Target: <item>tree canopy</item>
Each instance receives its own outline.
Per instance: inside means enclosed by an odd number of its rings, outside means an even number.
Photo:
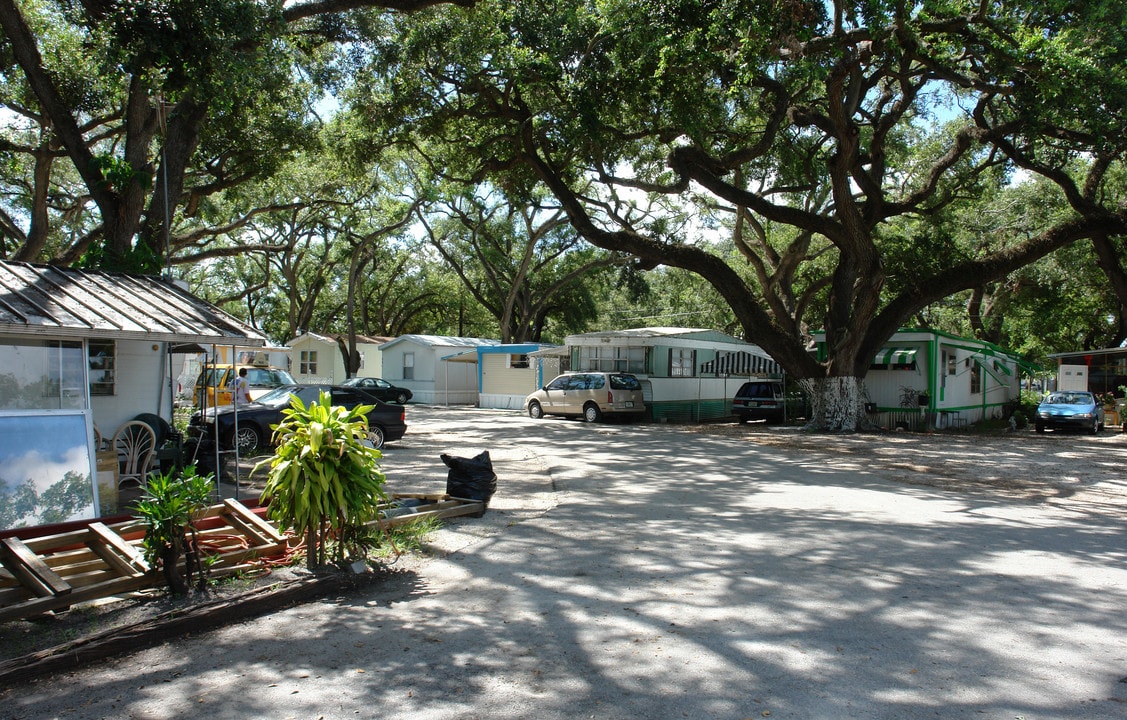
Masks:
[[[35,166],[33,190],[18,210],[31,216],[30,231],[23,233],[11,210],[5,213],[15,258],[33,259],[49,250],[51,260],[155,273],[168,251],[167,228],[177,207],[190,215],[202,197],[271,173],[294,150],[310,142],[310,110],[324,86],[302,79],[325,68],[317,48],[345,40],[329,15],[368,7],[415,11],[441,0],[327,0],[293,3],[252,0],[161,0],[149,3],[118,0],[0,0],[0,27],[5,35],[0,64],[5,84],[4,108],[21,119],[0,148]],[[80,228],[67,238],[52,223]],[[83,215],[83,222],[75,224],[69,214]],[[58,174],[57,161],[68,163]]]
[[[898,328],[930,304],[994,281],[1076,240],[1123,236],[1127,212],[1108,200],[1107,176],[1123,162],[1126,33],[1115,3],[824,2],[716,0],[656,3],[619,0],[608,2],[479,3],[468,22],[462,12],[431,12],[403,19],[398,40],[379,46],[353,101],[384,135],[389,120],[405,140],[420,133],[451,140],[444,164],[507,187],[546,186],[580,234],[599,247],[697,273],[709,282],[731,307],[747,338],[761,345],[793,375],[815,383],[831,428],[854,429],[860,417],[859,383],[877,350]],[[938,220],[998,190],[1018,171],[1045,177],[1061,190],[1069,212],[1026,238],[967,238]],[[807,350],[812,328],[826,332],[828,359],[820,364]],[[716,249],[727,243],[739,250],[736,258]]]
[[[989,3],[960,0],[588,0],[584,1],[282,0],[0,0],[0,108],[11,121],[0,135],[0,250],[4,257],[154,272],[170,260],[213,282],[208,291],[278,337],[303,329],[373,333],[461,331],[490,322],[508,339],[540,339],[550,316],[560,333],[606,318],[677,315],[684,307],[663,307],[677,297],[711,324],[758,343],[815,394],[817,417],[836,429],[854,429],[860,420],[861,382],[875,353],[899,327],[916,322],[959,325],[987,339],[1055,336],[1083,343],[1127,337],[1127,214],[1123,199],[1127,136],[1127,19],[1115,0]],[[815,331],[826,333],[825,361],[807,351]]]

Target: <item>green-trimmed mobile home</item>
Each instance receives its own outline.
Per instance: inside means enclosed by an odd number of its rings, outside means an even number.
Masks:
[[[869,401],[867,408],[872,419],[883,426],[916,429],[931,427],[938,429],[956,428],[985,419],[1003,419],[1019,398],[1022,363],[1017,355],[991,343],[927,329],[902,329],[896,333],[874,357],[864,381]],[[825,360],[824,332],[815,335],[817,356]]]
[[[565,338],[571,369],[577,371],[616,371],[633,373],[642,381],[649,416],[658,421],[697,422],[732,417],[732,397],[743,382],[752,377],[781,377],[781,367],[758,346],[714,330],[670,327],[649,327],[572,335]]]

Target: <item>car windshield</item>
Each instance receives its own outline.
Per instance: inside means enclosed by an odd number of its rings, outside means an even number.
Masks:
[[[742,397],[761,398],[773,398],[777,395],[776,386],[770,383],[754,382],[756,383],[747,383],[738,391],[738,396]]]
[[[197,386],[215,386],[218,382],[218,378],[226,373],[226,368],[212,368],[205,368],[201,373],[197,381]]]
[[[261,368],[249,368],[247,376],[247,381],[250,386],[255,386],[276,387],[282,385],[288,385],[295,384],[295,380],[287,371]]]
[[[1090,405],[1094,404],[1093,396],[1089,393],[1080,393],[1074,392],[1072,393],[1057,393],[1049,396],[1046,401],[1048,404],[1071,405]]]
[[[288,407],[291,403],[293,395],[297,395],[306,405],[318,399],[321,388],[317,386],[295,386],[291,385],[277,388],[266,393],[255,400],[256,403],[277,409]]]
[[[372,387],[383,388],[390,388],[391,384],[381,379],[368,377],[353,377],[341,383],[344,386],[366,388]]]

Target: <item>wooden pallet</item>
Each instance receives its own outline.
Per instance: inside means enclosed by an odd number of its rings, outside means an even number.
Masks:
[[[95,520],[73,531],[22,540],[15,537],[0,538],[0,622],[64,610],[72,605],[149,588],[164,587],[164,577],[146,563],[141,547],[144,532],[142,523],[132,520],[108,525]],[[203,547],[214,559],[209,572],[218,577],[246,568],[249,561],[283,555],[297,540],[283,534],[278,527],[264,517],[264,507],[253,510],[235,500],[229,499],[207,509],[195,524]],[[444,518],[462,515],[479,516],[484,512],[484,503],[441,495],[406,494],[392,496],[392,501],[380,507],[383,526],[402,525],[422,518]],[[396,506],[405,499],[419,503],[407,510]]]

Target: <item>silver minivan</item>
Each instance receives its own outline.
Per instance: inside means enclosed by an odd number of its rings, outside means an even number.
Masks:
[[[538,419],[546,415],[556,415],[582,417],[586,422],[597,422],[606,414],[620,414],[628,416],[641,416],[645,410],[643,391],[639,381],[633,374],[609,372],[575,372],[561,375],[525,398],[524,409],[531,418]]]

